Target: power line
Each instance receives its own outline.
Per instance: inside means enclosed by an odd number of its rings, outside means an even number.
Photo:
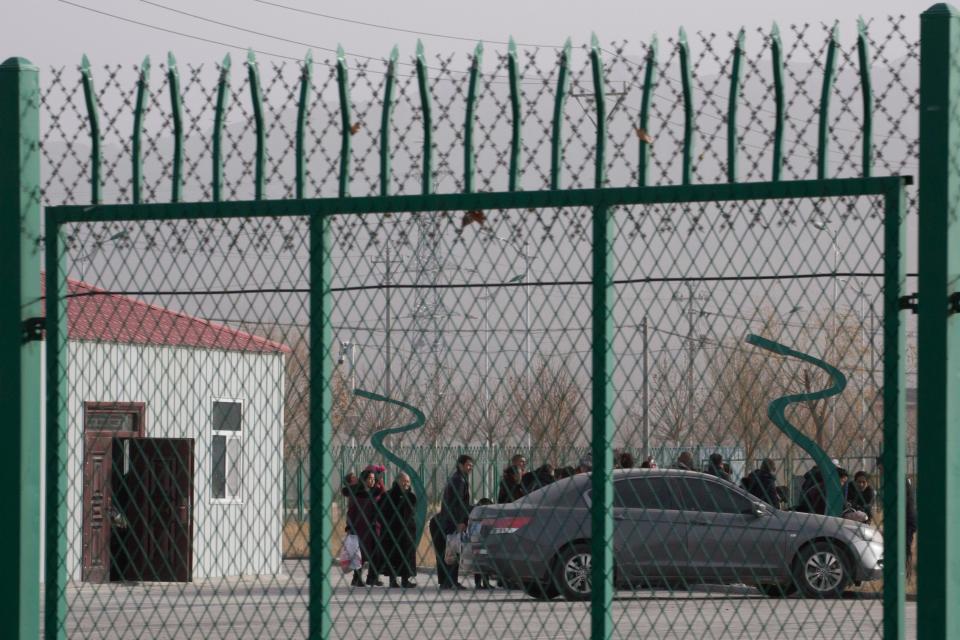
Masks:
[[[125,22],[148,28],[183,37],[242,51],[251,50],[259,54],[300,62],[300,58],[254,48],[241,46],[234,44],[190,34],[121,16],[66,0],[56,0],[59,2],[87,11]],[[318,62],[332,68],[334,65]]]
[[[842,273],[829,272],[785,275],[729,276],[713,276],[691,277],[687,276],[665,277],[653,277],[615,280],[611,283],[615,285],[629,284],[645,284],[663,282],[715,282],[738,281],[774,281],[845,277],[883,277],[883,273],[862,273],[858,272]],[[309,287],[290,287],[286,288],[270,287],[268,288],[251,288],[208,290],[199,291],[189,290],[123,290],[88,292],[69,294],[65,297],[85,297],[105,295],[130,296],[211,296],[234,295],[253,295],[279,293],[304,294],[312,293]],[[594,285],[592,280],[544,281],[496,283],[406,284],[390,285],[390,289],[416,290],[447,289],[508,288],[534,286],[557,286],[590,287]],[[387,286],[381,284],[334,287],[329,288],[330,292],[344,292],[378,290],[386,290]]]
[[[140,2],[174,13],[220,26],[288,43],[320,50],[336,54],[337,49],[317,44],[292,39],[277,35],[251,29],[233,24],[210,18],[165,5],[151,0],[140,0]],[[427,65],[427,68],[436,71],[467,76],[468,71],[446,69]],[[353,57],[378,62],[382,58],[346,51],[344,52]],[[415,66],[414,63],[398,61],[398,65]],[[404,77],[415,77],[411,74],[400,74]],[[524,84],[541,84],[538,82],[529,82]],[[490,77],[496,78],[501,76],[494,74]],[[334,65],[326,65],[331,67]]]
[[[424,36],[470,42],[488,42],[492,44],[499,44],[506,45],[510,42],[438,33],[421,31],[385,25],[332,15],[291,6],[266,0],[254,0],[255,2],[280,8],[290,11],[322,18],[337,21],[386,30]],[[562,46],[519,42],[515,42],[517,45],[538,48],[560,49]]]

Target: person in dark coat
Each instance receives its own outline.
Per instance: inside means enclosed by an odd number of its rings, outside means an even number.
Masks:
[[[684,451],[679,454],[674,468],[682,470],[693,470],[694,466],[694,462],[693,455],[688,451]]]
[[[910,478],[905,478],[905,535],[906,541],[905,556],[907,577],[911,577],[913,570],[912,564],[913,546],[914,538],[917,532],[918,520],[914,485]],[[883,457],[882,455],[877,458],[878,473],[881,478],[883,477]]]
[[[523,487],[525,494],[528,494],[550,484],[555,481],[554,474],[554,469],[552,465],[548,464],[544,464],[533,471],[525,474],[523,478]]]
[[[471,456],[463,454],[458,457],[456,470],[449,479],[443,491],[440,511],[431,521],[430,530],[435,552],[438,579],[441,589],[466,589],[458,580],[459,562],[449,565],[445,563],[446,535],[466,532],[471,506],[469,483],[469,476],[473,469],[474,461]]]
[[[384,492],[377,484],[375,471],[366,468],[360,475],[360,482],[344,486],[340,492],[348,498],[347,529],[348,534],[357,535],[363,560],[368,564],[366,586],[382,586],[379,577],[382,555],[380,547],[380,515],[379,502]],[[359,571],[355,571],[351,586],[363,586]]]
[[[512,465],[505,468],[500,482],[498,491],[497,502],[501,504],[513,502],[525,495],[524,487],[521,480],[521,471],[519,467]]]
[[[848,483],[846,487],[846,499],[850,507],[867,515],[867,522],[872,521],[875,502],[875,492],[869,481],[869,477],[867,473],[861,470],[855,473],[853,483]]]
[[[760,467],[743,478],[742,485],[748,492],[767,503],[780,508],[782,500],[777,484],[775,472],[776,468],[774,461],[766,457],[761,463]]]
[[[410,588],[416,586],[412,579],[416,574],[416,519],[415,514],[417,498],[411,488],[411,478],[405,473],[400,473],[391,488],[381,500],[381,519],[382,523],[381,540],[383,555],[383,570],[388,574],[390,587]],[[398,578],[403,581],[398,584]]]
[[[818,469],[808,472],[813,480],[809,483],[805,482],[806,490],[802,493],[800,504],[796,511],[825,515],[827,511],[827,492],[825,479]],[[841,495],[844,501],[843,510],[847,510],[845,486],[848,475],[846,470],[838,467],[836,471],[841,484]]]
[[[709,462],[707,472],[708,473],[728,482],[732,482],[732,477],[724,468],[724,464],[722,454],[718,453],[714,453],[709,456]]]

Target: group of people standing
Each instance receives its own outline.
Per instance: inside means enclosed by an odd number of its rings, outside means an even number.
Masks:
[[[341,492],[348,500],[346,534],[357,536],[363,562],[368,567],[365,583],[360,569],[354,570],[351,585],[355,587],[370,586],[383,586],[380,575],[388,575],[390,587],[410,588],[417,584],[412,580],[416,575],[416,525],[415,512],[417,497],[412,489],[410,476],[400,472],[389,491],[384,488],[383,474],[386,469],[382,466],[369,465],[358,475],[351,473],[345,477]]]

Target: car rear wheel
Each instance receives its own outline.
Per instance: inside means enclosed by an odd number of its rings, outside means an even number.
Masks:
[[[800,551],[795,565],[796,581],[804,595],[808,597],[834,597],[842,595],[850,581],[850,573],[843,550],[837,542],[820,541],[805,547]]]
[[[561,552],[554,565],[554,578],[561,595],[568,600],[587,600],[591,597],[592,589],[592,558],[589,546],[584,544],[579,544],[566,548]]]

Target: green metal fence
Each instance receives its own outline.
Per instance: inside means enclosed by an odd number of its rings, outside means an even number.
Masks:
[[[304,637],[485,635],[613,638],[645,628],[656,635],[901,637],[910,632],[905,579],[916,525],[905,484],[907,442],[917,436],[925,491],[918,497],[924,541],[917,594],[920,637],[949,637],[957,621],[945,605],[957,580],[951,569],[955,476],[947,456],[954,436],[943,360],[950,328],[922,311],[946,273],[950,217],[920,230],[935,251],[921,255],[920,306],[908,285],[908,178],[892,175],[917,148],[907,132],[879,139],[878,128],[902,124],[911,107],[896,107],[890,92],[913,95],[897,73],[878,89],[870,53],[902,37],[895,21],[879,40],[861,23],[855,48],[845,54],[836,29],[828,29],[820,71],[790,61],[791,52],[813,49],[803,28],[786,48],[775,28],[762,48],[772,75],[761,74],[741,31],[727,61],[707,40],[698,59],[682,30],[665,64],[654,40],[641,66],[593,41],[583,60],[567,45],[548,74],[510,45],[493,75],[481,74],[481,46],[461,79],[442,61],[436,80],[421,48],[406,79],[394,50],[379,83],[341,54],[329,67],[338,105],[316,100],[309,56],[296,83],[264,83],[251,53],[242,94],[230,86],[230,58],[219,68],[215,92],[201,89],[198,69],[183,86],[172,55],[167,66],[170,118],[151,129],[150,61],[137,68],[129,149],[105,160],[101,141],[121,131],[87,61],[66,105],[85,95],[76,116],[93,135],[89,154],[78,152],[81,133],[60,110],[45,134],[37,126],[41,101],[49,110],[64,80],[41,92],[34,68],[12,59],[0,71],[5,131],[0,195],[5,209],[21,211],[6,257],[19,284],[16,345],[22,366],[3,368],[11,413],[22,425],[2,467],[20,489],[4,605],[24,636],[87,637]],[[923,15],[922,79],[921,128],[921,210],[951,211],[949,136],[955,91],[952,54],[957,18],[940,5]],[[816,461],[796,505],[765,493],[760,484],[726,483],[721,459],[705,475],[682,469],[629,471],[614,451],[668,456],[700,470],[705,452],[759,464],[761,451]],[[843,487],[835,461],[880,446],[882,453],[881,499]],[[427,470],[410,452],[436,445],[475,453],[483,468],[449,459],[440,515]],[[346,442],[369,440],[387,467],[383,498],[358,459],[349,464],[360,480],[353,485],[333,456]],[[310,509],[288,532],[284,462],[306,459]],[[579,453],[565,479],[517,475],[489,451],[522,452],[562,468],[571,450]],[[920,346],[917,420],[907,402],[911,307],[932,337]],[[271,91],[296,96],[296,127],[280,157],[268,152],[271,129],[286,120]],[[48,207],[39,234],[40,156],[56,161],[45,192],[65,185],[65,204]],[[717,129],[702,128],[722,79],[730,84]],[[39,439],[40,327],[45,328],[45,426]],[[199,90],[214,127],[207,134],[184,96]],[[473,504],[500,483],[517,500],[501,506]],[[643,82],[620,92],[611,75],[620,65]],[[292,536],[305,546],[306,560],[284,560],[284,546]],[[249,119],[232,128],[228,104],[249,103]],[[458,559],[443,558],[459,527],[468,535]],[[717,445],[688,459],[675,453],[689,441]],[[854,95],[864,107],[850,136],[843,136]],[[725,71],[712,80],[699,67],[712,59]],[[66,148],[54,152],[49,131],[65,132]],[[376,100],[351,100],[359,82]],[[749,82],[772,76],[758,99]],[[368,575],[353,572],[355,544]],[[465,483],[475,490],[465,505],[456,493]],[[842,150],[839,171],[830,166],[831,147]],[[378,583],[378,574],[404,583],[396,589]],[[634,89],[640,111],[625,116]],[[379,135],[358,136],[376,118]],[[783,483],[794,462],[777,465]],[[87,205],[74,191],[89,183]],[[917,57],[910,44],[900,70]],[[167,183],[171,202],[156,201]]]

